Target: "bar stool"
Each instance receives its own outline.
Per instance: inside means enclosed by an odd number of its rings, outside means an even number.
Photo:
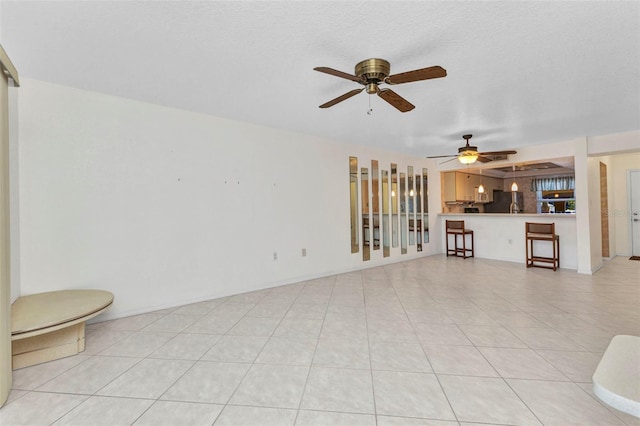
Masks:
[[[555,232],[555,223],[538,223],[526,222],[525,225],[526,249],[526,267],[538,267],[552,269],[556,271],[560,264],[560,248],[559,237]],[[533,251],[534,241],[547,241],[552,243],[552,257],[538,256],[534,255]],[[535,262],[549,263],[553,266],[546,266],[535,264]]]
[[[446,220],[445,226],[446,232],[446,248],[447,256],[455,256],[462,257],[465,259],[469,257],[474,257],[474,234],[473,230],[465,229],[463,220]],[[454,248],[450,249],[449,246],[449,235],[453,235],[454,239]],[[471,235],[471,248],[466,247],[466,235]],[[458,247],[458,236],[462,236],[462,247]],[[468,251],[472,254],[467,255]]]

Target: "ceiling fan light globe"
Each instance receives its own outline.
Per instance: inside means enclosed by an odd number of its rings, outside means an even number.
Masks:
[[[463,164],[471,164],[475,162],[479,156],[475,153],[470,154],[464,153],[463,153],[458,156],[458,160]]]

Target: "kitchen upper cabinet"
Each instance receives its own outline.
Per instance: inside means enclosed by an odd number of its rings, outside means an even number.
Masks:
[[[442,178],[443,202],[454,202],[457,200],[456,187],[456,172],[446,172],[442,174]]]
[[[443,202],[477,202],[475,193],[481,182],[485,188],[485,192],[487,196],[484,202],[489,202],[493,201],[493,189],[502,189],[502,179],[461,172],[443,172]]]
[[[458,172],[445,172],[443,178],[444,191],[443,192],[445,202],[464,201],[474,201],[474,187],[471,181],[474,175]]]

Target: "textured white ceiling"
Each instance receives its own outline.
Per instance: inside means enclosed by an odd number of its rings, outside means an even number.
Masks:
[[[463,144],[462,133],[474,133],[473,141],[483,152],[640,129],[640,1],[545,2],[539,1],[470,2],[464,1],[300,1],[1,1],[0,39],[22,76],[228,118],[327,137],[341,141],[375,146],[422,156],[452,154]],[[360,85],[312,70],[317,66],[327,66],[351,73],[356,63],[371,56],[390,60],[393,74],[439,64],[449,72],[446,78],[393,86],[395,91],[417,106],[413,111],[402,114],[377,97],[363,93],[326,110],[317,106]],[[370,100],[373,114],[366,115]]]

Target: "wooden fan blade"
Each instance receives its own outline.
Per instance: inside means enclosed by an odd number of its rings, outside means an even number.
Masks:
[[[318,107],[320,108],[328,108],[349,98],[354,96],[358,94],[364,90],[364,88],[360,89],[355,89],[340,96],[323,104]]]
[[[402,112],[407,112],[413,110],[415,106],[390,89],[382,89],[378,91],[378,96],[380,97],[397,109]]]
[[[354,75],[350,74],[337,70],[327,67],[315,67],[314,70],[335,76],[347,79],[356,82],[361,82],[360,78]]]
[[[425,157],[430,159],[433,158],[442,158],[455,157],[459,156],[456,154],[452,154],[454,155],[448,155],[432,156]]]
[[[490,159],[482,156],[483,155],[479,155],[477,159],[478,162],[485,163],[493,161],[493,160]]]
[[[512,151],[502,151],[488,152],[484,152],[478,154],[480,155],[508,155],[515,154],[518,152],[516,151],[510,150]]]
[[[431,67],[425,68],[392,75],[386,78],[385,82],[389,84],[399,84],[430,79],[446,77],[447,73],[445,69],[439,66],[433,66]]]
[[[453,161],[457,159],[457,156],[454,156],[456,157],[449,160],[445,161],[441,163],[439,163],[440,165],[445,164],[449,162]]]

